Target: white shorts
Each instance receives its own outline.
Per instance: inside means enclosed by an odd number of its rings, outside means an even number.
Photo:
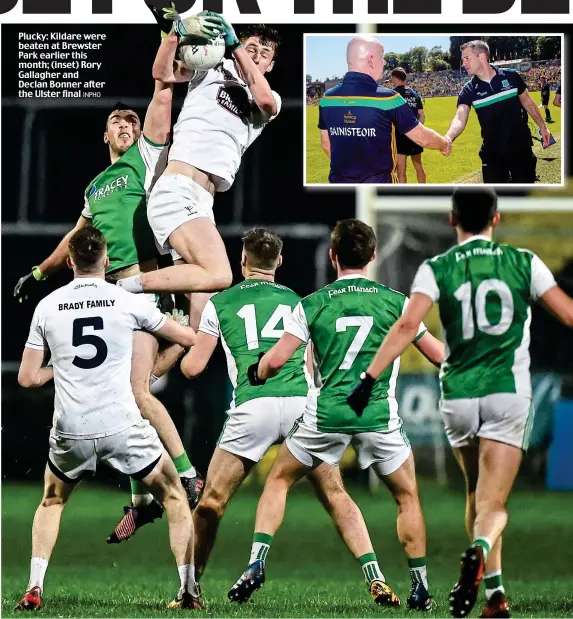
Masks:
[[[534,407],[530,397],[511,393],[500,393],[477,398],[440,400],[440,410],[445,426],[446,433],[451,446],[455,448],[469,445],[477,437],[494,440],[527,450],[534,417]]]
[[[97,462],[102,462],[122,473],[136,476],[155,463],[161,456],[164,450],[156,431],[147,420],[143,419],[121,432],[105,437],[93,439],[67,438],[60,436],[53,427],[49,439],[50,448],[48,457],[51,470],[58,476],[62,478],[57,472],[62,473],[65,481],[76,481],[89,474],[95,474]]]
[[[382,475],[389,475],[398,469],[408,458],[411,452],[410,444],[405,433],[401,427],[390,431],[366,432],[355,434],[333,433],[324,433],[300,421],[296,425],[292,433],[286,440],[286,445],[296,459],[308,467],[315,467],[322,461],[335,466],[339,463],[347,447],[351,444],[357,452],[358,460],[361,468],[365,469],[376,463],[377,472]]]
[[[293,427],[295,421],[303,415],[306,401],[306,397],[263,397],[250,400],[226,412],[228,417],[217,445],[222,449],[257,463],[272,445],[285,439]]]
[[[168,240],[171,233],[188,221],[200,218],[207,218],[214,223],[213,206],[214,199],[212,195],[189,177],[180,174],[164,175],[159,178],[152,190],[147,203],[147,213],[150,226],[160,247],[169,250],[173,250]],[[180,257],[177,253],[172,251],[172,255],[175,260]]]

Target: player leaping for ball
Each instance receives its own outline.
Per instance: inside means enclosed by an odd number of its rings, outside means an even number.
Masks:
[[[167,168],[154,187],[148,202],[148,218],[158,243],[164,248],[172,250],[176,265],[153,272],[144,273],[122,280],[119,285],[132,292],[215,292],[229,287],[232,281],[232,273],[224,244],[214,222],[213,205],[215,193],[227,191],[232,185],[244,153],[266,126],[280,111],[281,99],[270,87],[264,75],[273,69],[279,44],[277,31],[263,25],[245,27],[238,38],[232,27],[225,22],[225,43],[234,58],[223,60],[215,69],[196,73],[190,82],[188,92],[176,125]],[[156,8],[150,6],[164,31],[171,29],[173,22],[163,18]],[[167,82],[174,82],[176,77],[171,71],[158,77]],[[192,295],[193,306],[199,314],[207,299],[195,305],[197,296]]]
[[[69,240],[76,231],[91,224],[102,232],[107,241],[110,263],[106,270],[107,278],[118,279],[157,268],[155,242],[146,217],[146,200],[153,178],[158,174],[170,133],[173,84],[156,79],[154,96],[148,108],[142,132],[141,122],[137,113],[121,104],[107,118],[103,142],[108,146],[111,164],[88,185],[84,198],[84,209],[73,230],[68,233],[50,256],[28,274],[20,279],[13,294],[21,301],[27,298],[32,286],[66,266]],[[156,429],[167,451],[174,461],[187,493],[191,508],[198,502],[203,485],[203,481],[192,466],[173,422],[164,406],[149,390],[150,377],[164,375],[173,365],[184,349],[175,344],[160,350],[157,338],[146,331],[137,331],[134,338],[131,383],[137,403],[142,414]],[[124,517],[108,541],[117,543],[131,536],[138,527],[163,515],[161,508],[138,480],[132,479],[132,505],[126,508]],[[172,70],[178,42],[176,35],[169,35],[162,43],[154,62],[154,74],[163,73],[165,64]],[[221,21],[217,17],[203,15],[188,23],[188,29],[195,24],[197,36],[203,36],[205,41],[217,33]],[[186,78],[186,69],[179,62],[175,67],[175,81]],[[155,296],[150,294],[150,302],[155,303]]]

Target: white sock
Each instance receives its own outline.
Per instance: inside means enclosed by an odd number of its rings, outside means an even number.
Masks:
[[[266,557],[270,548],[270,545],[262,542],[253,542],[249,562],[249,566],[253,563],[258,560],[265,562]]]
[[[117,286],[129,292],[134,293],[144,293],[141,279],[141,275],[136,275],[117,280],[116,283]]]
[[[29,590],[33,587],[38,586],[43,592],[43,583],[45,575],[48,565],[48,560],[40,557],[32,557],[31,560],[30,573],[30,577],[28,585],[27,590]]]
[[[188,579],[189,572],[190,568],[190,564],[183,564],[178,566],[178,570],[180,578],[180,588],[179,592],[180,594],[186,590]]]
[[[192,466],[189,469],[183,472],[179,473],[180,478],[181,477],[190,478],[195,477],[197,473],[195,468],[196,467]]]
[[[152,503],[154,497],[150,492],[145,494],[131,494],[132,500],[132,505],[135,507],[142,506],[146,506]]]
[[[194,587],[196,583],[195,578],[195,566],[192,564],[188,566],[187,584],[186,584],[188,592],[192,592],[194,591]]]

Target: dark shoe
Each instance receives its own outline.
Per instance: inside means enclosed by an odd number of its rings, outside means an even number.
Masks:
[[[205,606],[201,590],[199,583],[196,583],[192,591],[179,592],[175,599],[168,604],[166,608],[169,609],[183,609],[202,610]]]
[[[39,586],[35,586],[25,593],[23,597],[13,610],[18,611],[32,611],[36,610],[40,608],[42,603],[42,592]]]
[[[125,506],[123,509],[124,515],[112,533],[107,539],[107,544],[117,544],[132,537],[138,529],[146,524],[151,523],[158,518],[162,518],[163,514],[163,508],[154,499],[150,504],[137,506]]]
[[[229,591],[228,596],[229,600],[241,603],[247,602],[253,593],[264,585],[265,580],[264,565],[264,561],[258,560],[251,564]]]
[[[204,491],[205,483],[204,478],[196,470],[196,474],[192,477],[180,477],[181,482],[186,494],[188,500],[189,506],[192,511],[196,508]]]
[[[410,594],[407,600],[407,607],[412,610],[429,611],[432,607],[432,598],[422,583],[413,583]]]
[[[401,602],[399,598],[393,591],[388,584],[381,580],[374,580],[369,587],[370,594],[375,603],[379,605],[384,605],[397,607],[401,605]]]
[[[511,616],[509,612],[509,604],[505,594],[501,591],[496,591],[486,603],[480,616],[482,618],[508,618]]]
[[[484,561],[482,548],[478,547],[471,547],[461,555],[461,571],[459,580],[454,586],[450,593],[449,600],[450,604],[449,609],[453,617],[466,617],[472,610],[477,598],[480,584],[483,578],[484,570]]]

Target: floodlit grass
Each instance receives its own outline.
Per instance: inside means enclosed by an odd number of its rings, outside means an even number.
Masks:
[[[253,486],[238,492],[223,520],[213,557],[201,584],[208,604],[207,610],[182,614],[204,617],[385,617],[413,616],[404,608],[395,610],[378,607],[371,602],[357,561],[348,552],[306,484],[302,484],[289,498],[285,523],[276,536],[267,561],[267,584],[247,605],[230,604],[225,594],[247,565],[258,493]],[[178,589],[178,576],[168,544],[166,518],[144,528],[131,540],[115,547],[104,543],[129,496],[88,482],[80,487],[64,513],[60,538],[51,561],[45,583],[45,604],[36,615],[50,617],[158,617],[175,615],[163,608]],[[504,583],[511,600],[513,617],[556,617],[573,616],[571,568],[573,493],[516,492],[510,504],[510,522],[504,541]],[[463,495],[447,491],[424,479],[420,483],[428,530],[428,572],[436,607],[427,617],[448,616],[447,595],[457,575],[460,552],[467,546],[463,525]],[[39,485],[4,485],[2,499],[2,615],[17,616],[12,610],[22,594],[28,579],[31,522],[42,491]],[[410,587],[406,561],[395,535],[395,503],[382,488],[374,497],[363,490],[351,491],[365,515],[383,572],[404,602]],[[483,593],[471,616],[480,614]]]
[[[472,109],[466,129],[456,141],[450,158],[445,158],[437,151],[424,150],[423,163],[426,171],[428,183],[481,183],[481,161],[478,154],[481,144],[480,127],[475,113]],[[307,156],[306,173],[306,183],[328,183],[329,161],[320,148],[320,139],[318,127],[318,106],[306,106],[306,126],[307,130],[306,147]],[[538,158],[537,172],[542,183],[561,183],[561,109],[550,106],[554,123],[547,126],[557,140],[556,145],[544,150],[538,142],[534,142],[534,151]],[[457,97],[427,98],[425,102],[426,125],[444,135],[456,111]],[[407,172],[408,183],[416,183],[415,171],[409,158]],[[534,92],[531,97],[540,104],[540,92]]]

